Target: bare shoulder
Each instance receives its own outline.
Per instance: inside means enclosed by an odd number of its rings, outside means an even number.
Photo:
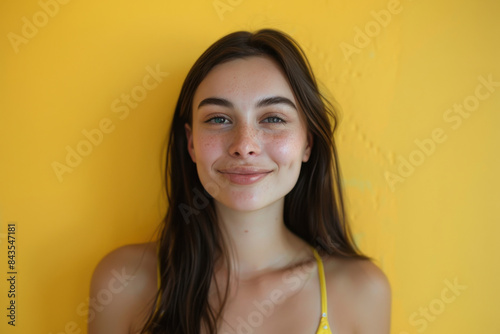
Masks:
[[[370,260],[356,259],[347,259],[328,257],[325,262],[325,272],[327,277],[331,277],[336,284],[341,284],[346,288],[352,288],[363,297],[363,296],[382,297],[390,293],[390,287],[388,279],[381,269]]]
[[[337,309],[344,313],[341,317],[350,323],[346,324],[346,332],[387,334],[390,330],[391,294],[390,284],[386,276],[380,268],[370,260],[356,259],[346,259],[331,257],[325,258],[325,274],[327,283],[328,301],[335,305]]]
[[[156,252],[155,243],[145,243],[122,246],[105,255],[96,267],[92,276],[90,291],[90,303],[88,321],[88,333],[129,333],[146,319],[151,310],[152,304],[157,291]]]

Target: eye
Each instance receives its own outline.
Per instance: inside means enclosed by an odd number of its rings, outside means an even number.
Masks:
[[[264,123],[285,123],[285,122],[282,118],[275,116],[270,116],[272,117],[268,117],[263,120]]]
[[[206,123],[219,124],[225,124],[229,123],[229,121],[226,117],[220,116],[216,116],[207,120]]]

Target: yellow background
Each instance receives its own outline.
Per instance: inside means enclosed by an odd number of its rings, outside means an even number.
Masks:
[[[394,1],[253,1],[249,0],[161,1],[74,0],[67,3],[27,1],[2,1],[0,8],[0,198],[1,276],[0,285],[1,333],[85,333],[86,319],[81,309],[86,305],[91,272],[105,253],[123,244],[149,241],[166,209],[162,186],[162,158],[167,129],[182,81],[196,58],[213,42],[228,32],[273,27],[289,32],[304,47],[321,85],[340,105],[342,118],[337,138],[350,218],[360,247],[376,260],[390,278],[393,294],[392,333],[500,333],[499,306],[499,197],[500,87],[480,87],[479,105],[458,123],[446,121],[447,110],[465,102],[472,103],[481,78],[500,82],[500,4],[497,0],[457,1],[401,0],[398,6]],[[17,327],[7,326],[6,235],[8,222],[17,222]],[[67,145],[73,149],[85,138],[81,131],[95,129],[103,119],[110,119],[114,127],[75,168],[58,179],[52,163],[66,164]],[[112,102],[133,91],[139,92],[148,67],[169,73],[123,120],[112,109]],[[439,128],[446,139],[425,155],[415,142],[427,140]],[[386,177],[398,174],[403,158],[420,164],[392,185]],[[373,14],[390,8],[399,10],[380,25]],[[457,293],[445,289],[455,281],[462,287]],[[51,15],[43,14],[43,3],[52,4]],[[37,21],[36,33],[22,26]],[[341,50],[347,47],[357,51],[350,55]],[[428,319],[420,314],[430,308]],[[363,40],[359,31],[370,34]]]

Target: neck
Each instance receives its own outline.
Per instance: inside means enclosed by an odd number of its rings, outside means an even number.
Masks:
[[[218,221],[226,233],[226,242],[233,251],[234,262],[230,270],[241,279],[250,279],[271,271],[282,269],[287,266],[310,253],[305,242],[286,228],[283,218],[284,199],[266,207],[255,211],[243,212],[233,210],[219,203],[215,203]]]

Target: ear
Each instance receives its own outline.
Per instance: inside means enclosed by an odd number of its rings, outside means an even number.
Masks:
[[[193,137],[192,130],[189,124],[185,123],[185,129],[187,141],[187,148],[193,162],[196,163],[195,150],[194,152]]]
[[[302,162],[306,162],[309,160],[313,144],[313,135],[309,132],[308,131],[307,138],[307,145],[304,151]]]

